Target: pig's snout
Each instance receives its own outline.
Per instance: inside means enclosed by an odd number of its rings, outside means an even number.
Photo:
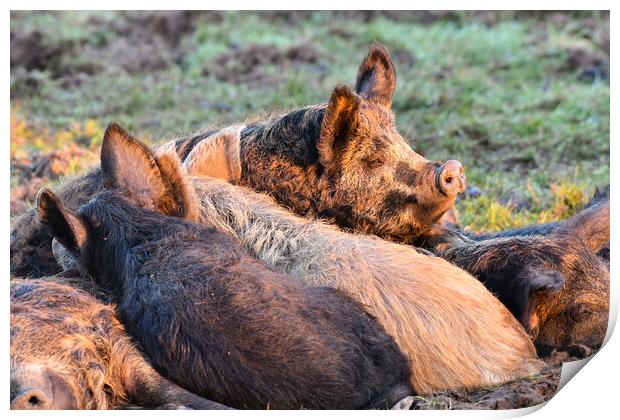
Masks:
[[[71,386],[58,374],[51,369],[37,366],[33,368],[29,367],[12,372],[11,385],[11,399],[10,408],[16,410],[42,410],[65,409],[73,409],[77,408],[77,401]]]
[[[466,186],[466,179],[463,167],[459,161],[455,160],[449,160],[438,168],[435,175],[435,183],[438,190],[447,196],[454,197],[465,190]]]
[[[54,407],[53,400],[47,393],[40,389],[29,389],[17,395],[11,402],[10,408],[16,410],[24,410],[53,409]]]

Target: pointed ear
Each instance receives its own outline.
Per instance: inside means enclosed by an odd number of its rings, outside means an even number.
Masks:
[[[317,144],[319,159],[323,166],[328,167],[333,164],[338,153],[346,144],[347,137],[351,135],[358,122],[360,108],[363,100],[349,88],[347,86],[339,85],[334,89],[324,113],[320,134]]]
[[[85,243],[87,234],[85,225],[79,217],[66,209],[60,200],[47,188],[43,188],[38,194],[36,200],[36,209],[38,216],[42,223],[57,240],[67,249],[73,252],[78,252],[82,245]]]
[[[165,186],[165,191],[163,195],[157,203],[158,210],[167,215],[178,217],[194,221],[198,219],[198,214],[197,201],[194,189],[188,179],[187,174],[180,161],[179,157],[174,149],[159,149],[156,156],[156,161],[161,173],[162,180]]]
[[[598,253],[602,249],[609,246],[610,238],[610,202],[609,191],[608,188],[606,194],[601,194],[597,197],[593,198],[592,202],[585,208],[578,213],[562,223],[556,234],[562,236],[580,238],[585,245],[589,249],[594,253]]]
[[[392,100],[394,94],[396,82],[396,72],[386,47],[380,43],[374,41],[368,54],[363,61],[359,69],[356,84],[356,91],[363,99],[380,105],[386,108],[391,108]]]
[[[240,148],[240,140],[241,126],[235,126],[226,128],[215,133],[203,140],[197,145],[192,150],[184,161],[184,165],[189,175],[206,176],[220,179],[231,182],[238,181],[241,177]]]
[[[165,193],[165,188],[159,168],[151,151],[143,144],[131,136],[122,128],[113,122],[108,127],[105,133],[101,151],[101,166],[104,188],[109,189],[120,190],[129,199],[141,207],[154,209]]]

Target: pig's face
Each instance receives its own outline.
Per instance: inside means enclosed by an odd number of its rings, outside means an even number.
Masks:
[[[537,321],[539,325],[535,343],[540,354],[545,355],[553,348],[564,349],[580,345],[595,349],[601,348],[607,329],[609,313],[609,272],[605,269],[605,265],[594,257],[582,265],[583,268],[575,267],[568,273],[564,273],[567,280],[566,289],[542,298],[536,309]]]
[[[109,408],[108,398],[104,388],[106,360],[104,355],[110,355],[100,349],[106,345],[105,338],[100,343],[97,339],[106,336],[94,322],[108,323],[111,311],[100,311],[102,305],[93,304],[94,298],[88,298],[72,289],[53,282],[45,283],[32,279],[11,281],[11,375],[10,388],[12,409],[74,409]]]
[[[409,241],[425,227],[434,223],[453,205],[457,195],[465,189],[465,176],[461,164],[455,160],[439,163],[430,161],[415,152],[397,131],[391,106],[395,85],[396,73],[387,51],[383,46],[376,44],[372,48],[360,67],[355,92],[342,85],[335,89],[324,112],[319,139],[317,145],[319,160],[325,171],[319,180],[323,194],[321,201],[326,204],[322,216],[335,218],[338,225],[400,241]]]

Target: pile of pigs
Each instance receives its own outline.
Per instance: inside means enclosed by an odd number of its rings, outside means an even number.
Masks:
[[[355,88],[336,86],[327,104],[314,105],[251,122],[174,140],[152,150],[114,123],[109,126],[102,143],[100,168],[39,192],[34,208],[11,222],[11,409],[105,409],[126,407],[212,409],[347,409],[409,407],[413,395],[445,390],[490,387],[539,373],[547,365],[540,358],[557,349],[585,356],[601,346],[606,332],[609,306],[609,191],[600,192],[584,210],[568,220],[480,236],[438,222],[465,188],[465,176],[459,161],[436,163],[417,155],[397,132],[391,108],[397,74],[386,49],[375,42],[360,66]]]

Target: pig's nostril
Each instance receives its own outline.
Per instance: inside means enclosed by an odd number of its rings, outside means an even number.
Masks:
[[[36,389],[32,389],[22,393],[14,398],[11,402],[11,409],[28,410],[47,409],[51,408],[52,400],[42,390]]]
[[[436,185],[440,192],[450,197],[455,196],[464,190],[466,182],[465,179],[464,170],[460,162],[453,160],[449,160],[436,170]]]

